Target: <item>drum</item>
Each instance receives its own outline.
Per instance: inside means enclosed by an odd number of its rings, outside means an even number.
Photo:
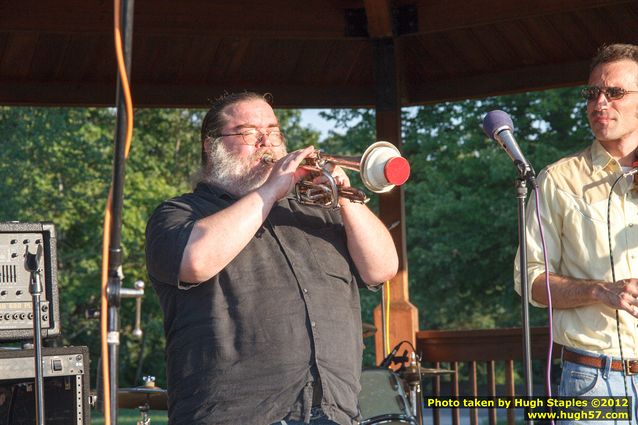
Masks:
[[[417,425],[417,420],[411,413],[410,405],[405,393],[402,382],[398,376],[389,369],[367,369],[362,371],[361,380],[361,391],[359,397],[359,403],[362,419],[359,425],[366,425],[389,424],[387,425],[402,424]]]

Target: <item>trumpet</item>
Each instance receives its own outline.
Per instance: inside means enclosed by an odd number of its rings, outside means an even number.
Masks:
[[[360,172],[362,181],[366,188],[376,193],[385,193],[406,182],[410,173],[410,167],[408,161],[400,155],[399,150],[391,143],[380,141],[369,146],[362,156],[346,156],[326,154],[320,150],[315,151],[315,156],[306,158],[301,166],[312,171],[310,176],[298,182],[295,186],[295,196],[301,204],[317,206],[334,209],[339,208],[339,198],[344,198],[356,203],[367,203],[369,199],[365,192],[359,189],[351,187],[341,187],[337,185],[330,171],[329,164],[351,170]],[[316,184],[310,180],[322,174],[326,179],[326,183]],[[262,157],[263,162],[272,164],[276,160],[267,154]]]

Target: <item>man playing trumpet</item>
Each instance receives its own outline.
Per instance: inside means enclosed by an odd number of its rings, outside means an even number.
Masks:
[[[317,424],[355,424],[359,416],[357,400],[362,351],[361,322],[358,286],[373,288],[397,274],[398,259],[393,240],[383,223],[364,205],[339,198],[340,209],[334,210],[302,205],[289,195],[296,183],[310,172],[299,165],[314,153],[312,146],[288,154],[275,112],[263,96],[247,92],[227,95],[217,100],[205,117],[202,128],[202,174],[194,191],[162,203],[149,220],[146,235],[147,270],[164,311],[170,424]],[[339,166],[330,172],[339,186],[349,187],[349,179]],[[266,156],[277,161],[261,161]]]

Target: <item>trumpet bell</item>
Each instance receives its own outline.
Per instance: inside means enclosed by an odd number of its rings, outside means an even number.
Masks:
[[[362,181],[366,187],[373,192],[378,193],[384,193],[392,190],[395,186],[404,184],[408,179],[410,174],[410,166],[407,160],[402,157],[398,148],[389,142],[379,141],[369,146],[361,157],[360,164],[360,172]]]

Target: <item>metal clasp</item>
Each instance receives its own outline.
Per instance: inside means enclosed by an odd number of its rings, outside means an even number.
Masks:
[[[624,360],[624,363],[623,363],[626,375],[634,375],[638,374],[638,371],[635,372],[631,370],[632,365],[638,365],[638,360]]]

